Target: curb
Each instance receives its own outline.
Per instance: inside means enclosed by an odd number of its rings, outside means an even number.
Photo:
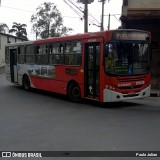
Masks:
[[[151,92],[150,97],[160,97],[160,93],[152,93]]]

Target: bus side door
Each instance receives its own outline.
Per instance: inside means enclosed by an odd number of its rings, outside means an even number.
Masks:
[[[17,48],[9,48],[10,60],[10,70],[11,78],[11,82],[18,82],[18,78],[17,63]]]
[[[99,101],[100,97],[100,58],[101,42],[89,42],[89,39],[84,45],[84,79],[84,96],[89,98],[98,99]]]

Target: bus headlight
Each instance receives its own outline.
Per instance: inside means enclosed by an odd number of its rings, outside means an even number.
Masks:
[[[110,85],[106,85],[106,89],[113,90],[115,90],[115,87]]]

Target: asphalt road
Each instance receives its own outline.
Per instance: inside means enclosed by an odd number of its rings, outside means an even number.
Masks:
[[[5,80],[4,74],[0,74],[0,150],[35,151],[160,151],[160,98],[156,97],[150,97],[146,99],[132,100],[126,102],[116,103],[109,103],[104,106],[94,102],[87,101],[83,101],[79,103],[73,103],[67,100],[65,96],[34,90],[30,92],[25,91],[19,87],[15,87]]]

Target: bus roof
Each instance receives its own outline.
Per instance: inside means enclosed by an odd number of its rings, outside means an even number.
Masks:
[[[33,41],[22,41],[22,42],[8,43],[6,46],[6,47],[15,46],[27,45],[32,44],[35,42]]]
[[[104,35],[106,31],[101,31],[97,32],[91,32],[79,34],[71,35],[60,37],[52,37],[45,39],[36,40],[35,43],[36,44],[47,43],[56,42],[65,41],[76,40],[80,40],[90,38],[100,37],[104,37]],[[106,32],[110,32],[112,31],[108,31]]]
[[[76,40],[89,39],[94,38],[101,37],[105,38],[110,39],[112,35],[112,32],[121,32],[126,31],[130,32],[134,31],[135,32],[142,32],[149,33],[149,32],[141,30],[133,29],[119,29],[115,30],[111,30],[101,31],[95,32],[91,32],[80,34],[73,35],[62,37],[52,37],[45,39],[37,40],[33,43],[37,44],[46,43],[56,42],[65,41]]]
[[[121,32],[126,31],[131,32],[133,31],[138,32],[142,32],[149,33],[149,32],[141,30],[133,29],[118,29],[114,30],[108,30],[104,31],[92,32],[85,33],[72,35],[60,37],[52,37],[45,39],[36,40],[32,41],[26,41],[14,43],[7,44],[6,47],[13,46],[19,46],[23,45],[38,44],[49,43],[56,42],[67,41],[76,40],[89,39],[98,37],[102,37],[105,38],[110,39],[112,35],[112,32],[119,32],[117,31]],[[107,37],[106,35],[107,33]]]

